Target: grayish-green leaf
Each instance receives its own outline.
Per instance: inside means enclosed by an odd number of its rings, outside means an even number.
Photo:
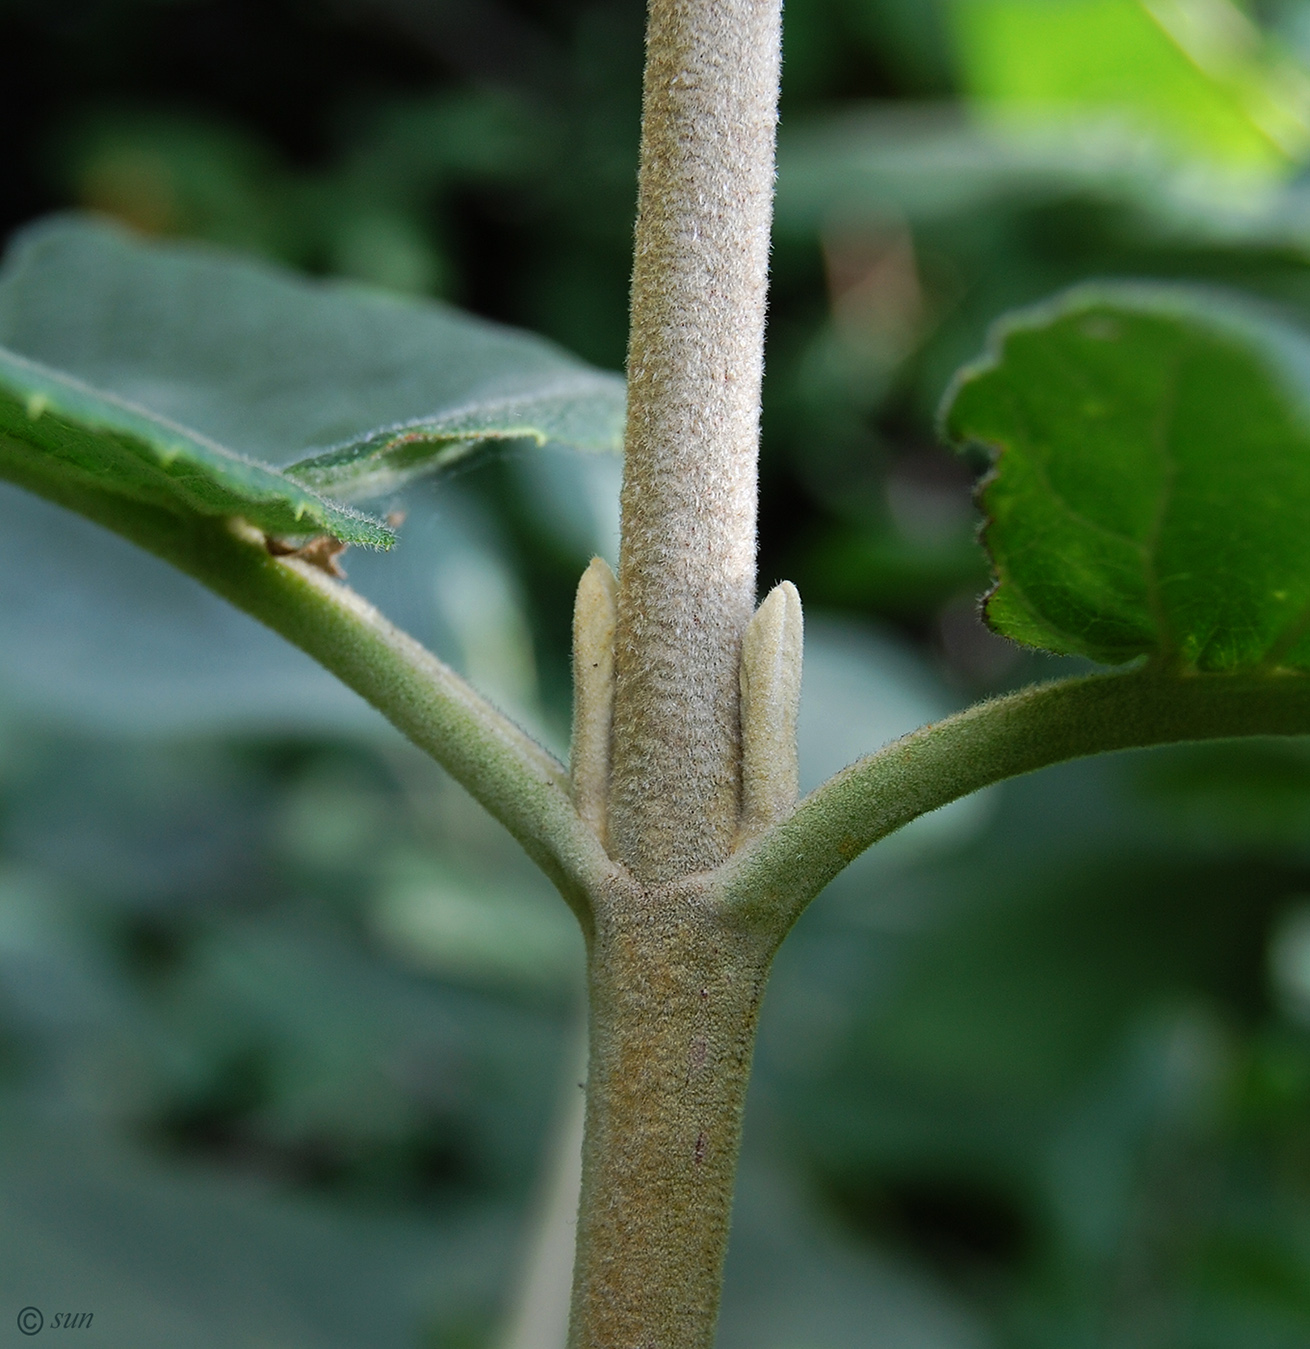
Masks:
[[[242,516],[268,533],[297,535],[325,532],[354,543],[388,547],[393,537],[384,525],[344,506],[326,500],[269,467],[229,451],[201,435],[61,373],[0,349],[0,474],[37,488],[46,479],[77,481],[85,486],[180,512],[214,516]]]
[[[61,217],[27,230],[12,248],[0,280],[0,345],[177,424],[251,461],[293,471],[295,501],[315,499],[306,487],[341,497],[376,494],[449,461],[480,441],[516,438],[561,442],[578,448],[616,450],[620,445],[624,391],[620,377],[593,369],[542,339],[468,316],[441,304],[409,300],[342,284],[313,282],[200,245],[140,241],[109,225]]]

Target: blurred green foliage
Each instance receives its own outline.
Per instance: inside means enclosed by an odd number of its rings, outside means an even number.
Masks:
[[[580,1004],[581,946],[566,914],[502,835],[431,766],[298,655],[118,541],[6,488],[0,506],[0,1280],[7,1306],[86,1302],[112,1345],[492,1345],[505,1323],[550,1120],[565,1092]],[[721,1335],[724,1348],[1292,1349],[1310,1339],[1310,756],[1293,742],[1180,749],[1054,769],[928,818],[859,861],[808,914],[782,954],[766,1008]],[[789,0],[763,470],[761,581],[795,579],[812,614],[801,742],[808,785],[850,757],[976,696],[1055,669],[986,633],[974,613],[986,573],[974,543],[968,469],[939,449],[932,419],[945,382],[1000,312],[1090,276],[1183,278],[1239,288],[1310,320],[1310,201],[1304,181],[1310,5],[1219,0]],[[16,118],[2,212],[7,230],[52,207],[105,211],[153,235],[197,237],[303,269],[451,300],[542,332],[611,369],[622,364],[640,71],[641,7],[635,0],[269,0],[2,0],[0,26]],[[404,544],[392,557],[346,555],[351,582],[558,747],[566,718],[568,604],[587,556],[614,548],[615,463],[518,454],[406,492]]]
[[[1237,4],[1166,0],[957,0],[955,9],[965,87],[991,112],[1049,122],[1066,118],[1114,119],[1126,130],[1159,138],[1178,154],[1239,169],[1274,172],[1299,162],[1307,147],[1307,73],[1284,55]]]

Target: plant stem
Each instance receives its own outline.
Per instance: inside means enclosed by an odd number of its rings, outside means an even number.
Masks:
[[[597,892],[589,947],[590,1053],[582,1196],[570,1335],[574,1349],[709,1349],[716,1321],[743,1107],[759,1005],[773,944],[723,922],[709,890],[681,879],[723,863],[737,839],[741,810],[740,649],[755,603],[756,464],[780,43],[780,0],[650,0],[628,382],[629,398],[614,662],[615,688],[606,825],[611,853],[632,873]]]
[[[612,854],[642,880],[658,882],[708,869],[728,857],[737,833],[739,806],[739,648],[755,599],[756,466],[780,45],[780,0],[650,0],[628,370],[628,408],[616,646],[616,682],[609,832]]]
[[[859,760],[812,792],[790,816],[733,857],[716,875],[732,907],[781,936],[822,888],[867,847],[918,817],[991,784],[1067,760],[1100,753],[1172,743],[1262,735],[1310,735],[1310,675],[1178,675],[1149,668],[1041,684],[976,705],[897,740],[879,752]]]
[[[0,466],[3,476],[118,533],[179,568],[307,652],[379,710],[401,732],[440,763],[513,834],[571,904],[586,930],[590,922],[589,893],[614,869],[593,832],[580,819],[570,800],[568,774],[559,762],[414,639],[393,625],[364,599],[317,568],[290,557],[270,557],[258,532],[240,522],[200,516],[183,516],[78,482],[62,474],[44,474],[36,460],[0,437]]]
[[[657,904],[636,885],[613,886],[599,901],[589,952],[590,1054],[583,1173],[570,1338],[571,1349],[708,1349],[713,1344],[742,1118],[760,1001],[774,944],[761,934],[724,918],[709,889],[691,883],[665,887]]]
[[[593,893],[589,941],[590,1053],[582,1185],[570,1331],[572,1349],[710,1349],[717,1314],[742,1114],[760,1000],[775,943],[723,916],[715,891],[694,878],[728,859],[738,837],[742,804],[741,647],[754,610],[758,431],[780,50],[780,0],[650,0],[628,370],[628,415],[614,649],[614,697],[605,824],[610,853],[624,868]],[[767,659],[755,666],[757,701],[768,697]]]

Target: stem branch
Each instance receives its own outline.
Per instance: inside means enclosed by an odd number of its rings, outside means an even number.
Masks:
[[[800,913],[827,883],[867,847],[920,816],[993,783],[1063,761],[1104,752],[1186,741],[1310,733],[1310,677],[1299,675],[1169,675],[1148,667],[1139,670],[1040,684],[980,704],[903,737],[877,753],[857,761],[810,794],[791,815],[741,851],[715,874],[733,908],[765,925],[780,941]]]
[[[236,521],[182,515],[41,472],[28,455],[7,455],[0,437],[0,475],[105,526],[181,569],[312,656],[378,709],[401,732],[440,763],[510,831],[557,886],[587,928],[590,922],[588,893],[614,869],[593,832],[582,821],[571,803],[567,772],[559,762],[414,639],[390,623],[367,601],[317,568],[290,557],[270,557],[258,532]]]

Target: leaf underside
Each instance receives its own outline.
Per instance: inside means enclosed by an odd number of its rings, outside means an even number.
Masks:
[[[35,488],[71,483],[191,515],[241,516],[268,533],[293,536],[327,532],[347,542],[386,547],[395,539],[390,528],[345,503],[389,492],[415,476],[436,471],[481,442],[523,439],[612,452],[620,448],[624,398],[621,378],[595,370],[542,339],[468,316],[443,305],[402,300],[356,287],[310,281],[202,246],[141,241],[108,224],[64,216],[23,231],[0,270],[0,474]]]
[[[1007,318],[994,330],[984,359],[959,375],[944,404],[943,426],[954,443],[986,447],[995,463],[979,494],[996,582],[983,607],[992,629],[1029,646],[1116,664],[1142,657],[1182,672],[1310,669],[1310,337],[1243,297],[1195,288],[1129,283],[1103,283],[1078,288],[1036,309]]]
[[[200,436],[47,368],[0,350],[0,475],[30,484],[67,482],[187,514],[243,517],[270,534],[289,535],[326,531],[348,542],[388,547],[394,538],[387,526],[345,506],[324,499],[266,466],[234,454]]]

